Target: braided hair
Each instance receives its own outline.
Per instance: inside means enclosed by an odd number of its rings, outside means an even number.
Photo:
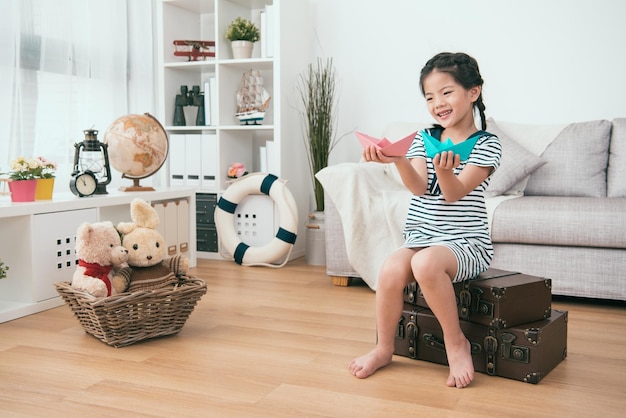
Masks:
[[[421,71],[420,78],[420,86],[423,96],[424,94],[423,80],[434,70],[450,74],[455,80],[455,81],[466,89],[478,86],[482,87],[484,82],[480,74],[478,63],[474,58],[464,53],[455,53],[443,52],[436,55],[427,62]],[[481,129],[485,131],[486,127],[485,106],[483,102],[482,89],[481,93],[474,103],[474,107],[478,109],[481,120]]]

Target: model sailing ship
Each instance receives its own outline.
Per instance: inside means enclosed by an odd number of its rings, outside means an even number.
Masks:
[[[242,125],[246,125],[250,124],[257,125],[264,120],[265,113],[271,98],[269,94],[263,86],[263,80],[258,70],[251,70],[243,74],[241,84],[236,96],[237,100],[237,111],[235,115]]]

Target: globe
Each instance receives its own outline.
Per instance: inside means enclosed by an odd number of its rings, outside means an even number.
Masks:
[[[122,173],[122,177],[133,180],[133,187],[121,187],[122,191],[132,191],[155,190],[151,187],[140,186],[139,180],[150,176],[157,172],[165,162],[168,152],[168,138],[165,130],[158,120],[148,113],[142,115],[131,114],[120,117],[111,123],[104,135],[103,142],[107,144],[110,164],[117,170]]]

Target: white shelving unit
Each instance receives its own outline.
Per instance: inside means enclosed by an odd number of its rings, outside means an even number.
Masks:
[[[268,171],[288,181],[288,186],[296,201],[302,226],[309,210],[310,186],[306,154],[302,138],[301,118],[296,108],[299,99],[296,89],[296,80],[310,63],[310,6],[308,0],[161,0],[157,18],[160,23],[160,35],[158,39],[159,67],[159,103],[158,116],[170,136],[170,154],[167,177],[170,185],[177,186],[171,182],[172,167],[178,162],[172,160],[184,155],[182,151],[176,152],[180,140],[188,135],[199,135],[203,137],[201,152],[204,169],[209,165],[215,181],[191,185],[200,193],[214,193],[218,196],[228,187],[227,170],[233,162],[243,163],[249,172],[261,171],[260,149],[270,140],[273,146],[268,151]],[[268,4],[273,8],[274,23],[268,30],[273,31],[273,57],[261,57],[261,41],[256,42],[251,59],[233,59],[230,44],[224,35],[230,22],[240,16],[259,24],[261,14]],[[270,106],[261,125],[242,126],[234,116],[236,109],[236,92],[239,87],[243,73],[253,69],[259,71],[271,96]],[[195,108],[185,109],[187,126],[173,126],[176,95],[180,93],[180,87],[197,85],[204,91],[203,85],[211,77],[215,77],[217,109],[213,111],[214,123],[209,126],[195,126]],[[215,57],[200,61],[192,61],[174,55],[174,40],[216,41]],[[291,257],[303,256],[304,252],[304,239],[299,237]],[[198,257],[221,258],[218,253],[199,252]],[[207,136],[214,139],[208,147]]]
[[[53,284],[59,281],[71,281],[76,265],[75,248],[75,232],[82,222],[110,221],[114,224],[131,221],[130,204],[134,198],[139,197],[159,207],[164,202],[172,202],[170,209],[176,206],[189,213],[174,214],[176,221],[183,219],[187,224],[178,226],[188,242],[186,254],[190,261],[190,266],[196,266],[195,225],[195,189],[165,189],[151,192],[130,192],[110,191],[108,195],[96,195],[84,198],[78,198],[68,192],[55,194],[53,200],[28,203],[11,203],[9,195],[0,197],[0,229],[2,236],[0,243],[0,256],[9,269],[6,278],[0,280],[0,323],[59,306],[63,303]],[[178,206],[173,203],[182,200],[186,203]],[[159,218],[167,226],[168,219]],[[169,237],[165,234],[166,243]]]

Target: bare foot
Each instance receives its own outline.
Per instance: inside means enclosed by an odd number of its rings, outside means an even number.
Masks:
[[[469,340],[465,339],[458,345],[449,345],[446,341],[446,351],[450,370],[450,374],[445,385],[452,387],[463,388],[470,384],[474,376],[474,369],[471,354],[471,348]]]
[[[392,359],[392,354],[383,353],[381,349],[376,348],[367,354],[353,360],[349,365],[349,369],[350,373],[359,378],[365,378],[373,374],[378,369],[391,363]]]

